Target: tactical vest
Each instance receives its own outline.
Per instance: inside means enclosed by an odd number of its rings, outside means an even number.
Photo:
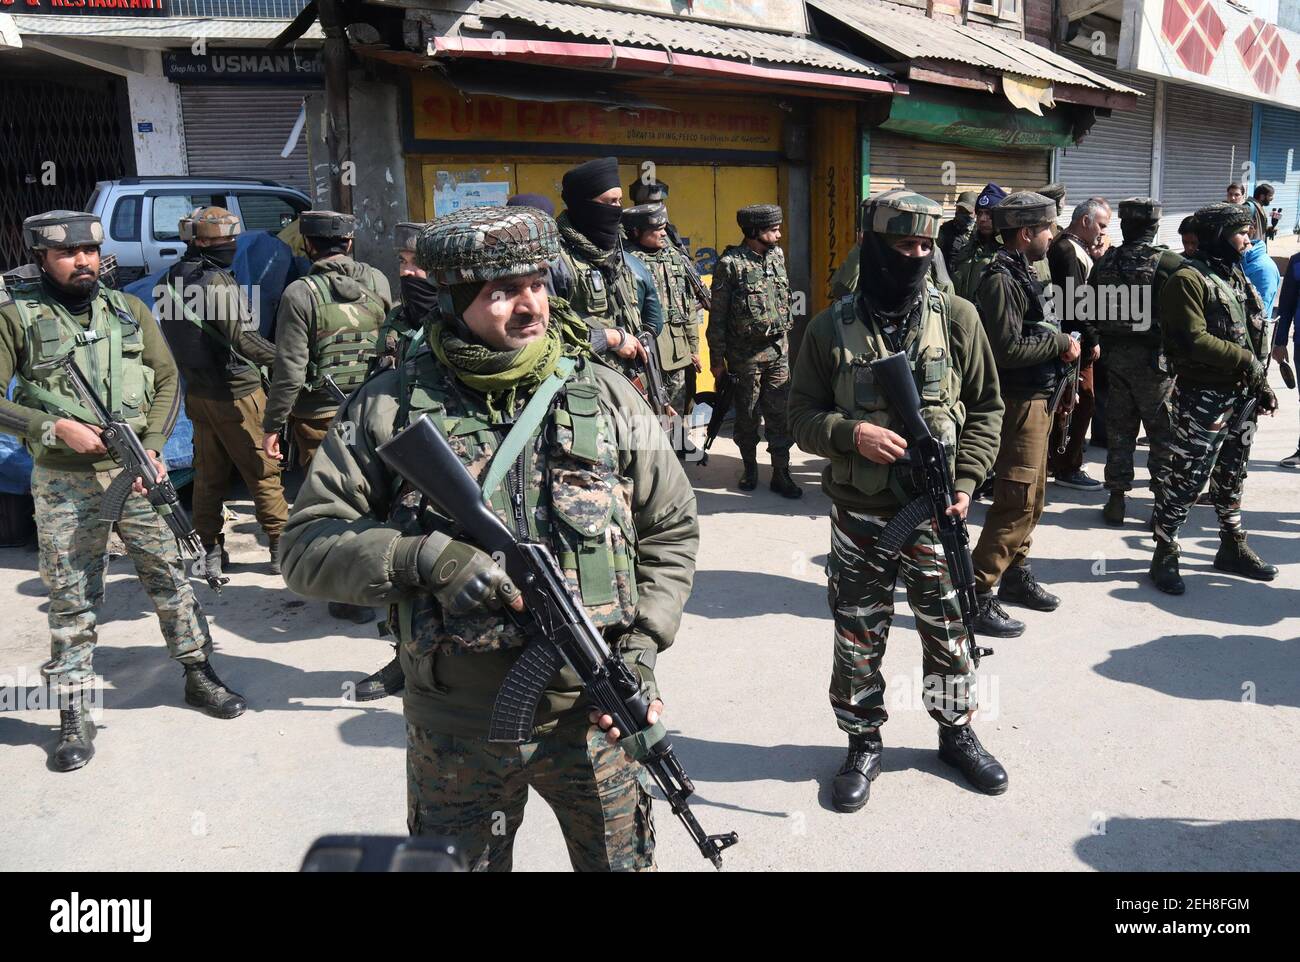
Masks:
[[[723,254],[735,268],[735,290],[731,299],[731,317],[721,320],[728,324],[729,342],[733,336],[739,342],[758,343],[775,340],[785,335],[793,327],[790,306],[790,288],[782,254],[777,247],[760,261],[756,261],[748,247],[731,245]]]
[[[665,314],[665,322],[657,340],[661,366],[665,372],[683,368],[691,363],[689,332],[695,301],[694,295],[687,279],[688,268],[684,256],[673,247],[656,252],[632,251],[647,267],[655,279],[657,292]]]
[[[640,301],[636,280],[629,267],[620,260],[614,274],[612,285],[605,271],[577,256],[562,246],[560,256],[574,279],[568,299],[570,305],[583,319],[594,319],[606,327],[619,327],[633,334],[639,334],[641,330]]]
[[[209,323],[206,315],[212,301],[208,290],[223,281],[238,286],[231,276],[220,270],[182,260],[169,271],[158,285],[155,316],[160,318],[160,325],[178,365],[185,369],[224,372],[228,378],[242,373],[248,366],[220,331]],[[197,311],[189,294],[197,285],[202,295]]]
[[[53,418],[70,417],[89,424],[95,421],[93,414],[85,408],[63,372],[41,371],[38,367],[73,350],[76,362],[106,408],[124,420],[140,436],[147,428],[147,415],[154,396],[154,371],[143,363],[144,336],[124,294],[103,286],[91,306],[91,323],[85,328],[60,304],[43,293],[39,281],[7,288],[23,323],[27,354],[17,375],[15,403],[49,412]],[[24,438],[24,445],[36,461],[49,450],[67,453],[61,444],[52,449],[38,438]]]
[[[493,511],[521,538],[550,545],[571,592],[599,628],[619,630],[632,624],[638,599],[636,583],[636,530],[633,517],[631,480],[619,474],[619,449],[613,426],[601,409],[599,388],[592,366],[582,365],[566,382],[510,471],[488,500]],[[510,425],[492,425],[483,399],[459,385],[426,348],[411,354],[399,370],[399,406],[395,431],[426,413],[442,432],[471,474],[481,482]],[[509,618],[482,610],[462,616],[447,616],[429,593],[396,605],[390,620],[413,656],[489,651],[524,645],[526,638]],[[408,535],[431,531],[436,518],[421,502],[420,495],[404,483],[397,489],[389,519]]]
[[[957,439],[965,419],[965,408],[960,399],[961,381],[953,362],[949,322],[950,297],[929,285],[926,304],[919,322],[909,330],[901,347],[910,360],[922,405],[921,414],[933,434],[947,445],[950,473],[954,470]],[[855,298],[851,295],[840,299],[831,307],[835,322],[837,363],[833,376],[833,391],[837,410],[854,421],[861,420],[902,433],[902,420],[888,404],[872,373],[871,362],[896,353],[873,321],[861,319],[855,307]],[[898,469],[891,465],[877,464],[856,453],[831,457],[831,476],[836,483],[850,485],[870,496],[891,488],[903,501],[909,498]]]
[[[324,376],[330,375],[346,395],[365,381],[370,359],[375,353],[379,330],[385,319],[383,302],[370,284],[348,277],[360,289],[360,296],[350,301],[341,300],[333,274],[313,273],[303,278],[312,296],[313,307],[309,333],[309,353],[305,385],[308,391],[319,391],[324,385]]]
[[[1138,242],[1109,249],[1096,264],[1092,277],[1092,284],[1096,297],[1093,325],[1102,336],[1159,340],[1158,316],[1154,300],[1154,283],[1161,256],[1168,249],[1143,242]],[[1146,308],[1147,316],[1137,316],[1135,300]]]
[[[1013,275],[1002,258],[995,258],[984,271],[984,277],[1003,274],[1025,294],[1027,305],[1021,328],[1021,337],[1033,337],[1048,333],[1060,333],[1060,326],[1056,319],[1054,303],[1044,295],[1042,278],[1034,278],[1028,288]],[[1030,397],[1041,394],[1049,394],[1055,387],[1061,375],[1061,364],[1058,359],[1052,358],[1040,363],[1024,367],[999,369],[999,379],[1004,394],[1016,397]]]

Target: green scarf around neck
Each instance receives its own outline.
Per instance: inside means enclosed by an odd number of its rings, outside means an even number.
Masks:
[[[564,300],[550,297],[550,320],[542,336],[515,350],[497,350],[480,343],[465,340],[454,326],[438,319],[429,325],[427,336],[432,353],[464,385],[484,395],[493,423],[509,419],[521,401],[529,397],[555,371],[561,357],[592,358],[589,328]]]

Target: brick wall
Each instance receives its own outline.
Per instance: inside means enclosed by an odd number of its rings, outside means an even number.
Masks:
[[[1024,0],[1024,31],[1026,39],[1045,46],[1051,46],[1051,40],[1054,30],[1054,0]]]

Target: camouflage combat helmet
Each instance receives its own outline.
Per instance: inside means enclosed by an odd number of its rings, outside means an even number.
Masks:
[[[352,215],[331,211],[312,210],[302,212],[299,217],[300,231],[304,237],[349,239],[353,237],[356,229],[356,218]]]
[[[1126,220],[1136,220],[1154,222],[1160,219],[1162,211],[1162,203],[1151,197],[1135,197],[1126,198],[1120,202],[1118,210],[1121,221]]]
[[[1235,233],[1253,224],[1253,214],[1247,206],[1220,202],[1203,207],[1194,213],[1198,233],[1212,236],[1217,233]]]
[[[622,223],[625,228],[638,231],[647,230],[654,230],[664,227],[668,221],[666,209],[661,203],[647,203],[625,209],[622,215]]]
[[[746,237],[752,237],[763,231],[780,226],[783,221],[783,214],[780,206],[768,204],[757,204],[744,207],[738,210],[736,215],[737,223]]]
[[[893,189],[871,196],[862,204],[862,231],[903,237],[912,236],[921,236],[933,239],[937,238],[943,211],[941,204],[907,189]]]
[[[100,219],[92,213],[63,210],[55,210],[25,218],[22,228],[25,245],[29,251],[88,246],[101,246],[104,240],[104,233]]]
[[[198,209],[190,215],[193,237],[197,239],[211,240],[237,237],[242,231],[242,226],[238,217],[225,208],[212,206]]]
[[[196,208],[191,211],[180,218],[178,222],[178,235],[180,240],[188,244],[194,240],[194,217],[204,208]]]
[[[1051,225],[1057,215],[1057,205],[1055,200],[1042,194],[1028,191],[1019,191],[1008,195],[991,210],[994,228],[999,231]]]
[[[400,252],[404,251],[414,253],[419,235],[428,225],[424,223],[403,222],[397,224],[394,229],[394,250]]]
[[[542,211],[526,207],[472,207],[461,209],[435,219],[419,235],[416,250],[416,261],[434,283],[444,285],[484,282],[532,273],[542,269],[560,254],[558,231],[554,220]]]

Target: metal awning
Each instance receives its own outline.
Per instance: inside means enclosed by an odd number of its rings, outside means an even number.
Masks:
[[[501,56],[515,61],[646,74],[712,77],[732,81],[776,83],[801,88],[832,88],[845,95],[875,92],[905,92],[887,69],[805,35],[719,26],[692,20],[600,8],[556,0],[476,0],[445,35],[430,40],[428,53],[438,58]],[[579,38],[588,42],[562,39],[560,35]]]
[[[36,37],[72,37],[89,41],[124,38],[141,41],[158,41],[162,46],[187,45],[200,38],[211,40],[261,40],[275,38],[283,29],[289,20],[185,17],[140,17],[77,15],[25,15],[16,12],[11,18],[22,35]],[[313,24],[304,35],[304,39],[318,40],[324,37],[318,24]]]
[[[1090,90],[1103,94],[1120,94],[1125,99],[1141,95],[1138,91],[1093,72],[1045,47],[1007,32],[981,26],[937,20],[874,0],[807,0],[809,5],[849,26],[876,47],[892,52],[897,58],[942,69],[946,64]]]

